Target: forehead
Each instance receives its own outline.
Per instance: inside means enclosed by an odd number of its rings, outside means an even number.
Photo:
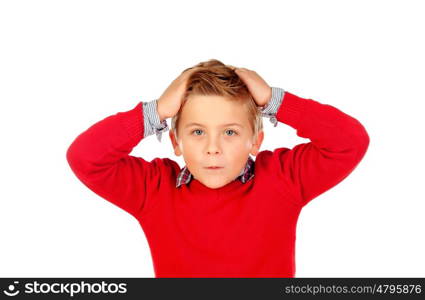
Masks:
[[[245,104],[241,101],[233,100],[220,96],[209,96],[201,95],[192,96],[191,94],[188,98],[182,110],[180,118],[181,126],[186,126],[190,123],[197,123],[198,125],[209,126],[222,126],[236,123],[246,127],[248,123],[248,112]]]

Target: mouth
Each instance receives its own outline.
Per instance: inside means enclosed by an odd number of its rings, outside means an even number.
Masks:
[[[216,170],[221,169],[224,167],[216,166],[211,166],[207,167],[204,168],[211,170]]]

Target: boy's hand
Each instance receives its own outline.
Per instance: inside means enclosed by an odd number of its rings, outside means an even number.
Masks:
[[[235,68],[236,73],[246,85],[248,89],[252,95],[257,105],[261,107],[265,106],[270,100],[272,96],[272,91],[271,87],[267,84],[263,78],[258,75],[255,71],[244,68]]]
[[[182,72],[167,88],[160,97],[157,102],[157,109],[160,120],[161,121],[167,118],[170,118],[177,114],[180,108],[187,86],[186,87],[188,77],[198,68],[191,68]]]

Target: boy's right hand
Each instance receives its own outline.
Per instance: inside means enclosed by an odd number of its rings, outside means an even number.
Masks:
[[[157,102],[157,109],[160,120],[161,121],[167,118],[170,118],[177,114],[180,108],[187,86],[187,80],[191,74],[200,68],[193,67],[184,71],[171,83],[160,97]]]

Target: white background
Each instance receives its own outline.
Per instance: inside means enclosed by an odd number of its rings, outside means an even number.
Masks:
[[[157,99],[181,70],[214,57],[225,63],[254,70],[272,86],[280,87],[297,95],[334,106],[360,121],[368,131],[371,140],[368,151],[360,164],[343,182],[313,200],[302,209],[297,228],[296,257],[296,277],[425,277],[424,208],[424,110],[425,90],[424,3],[419,1],[124,1],[4,1],[0,2],[0,126],[1,130],[0,249],[0,277],[154,277],[150,251],[142,229],[134,218],[89,190],[73,174],[66,160],[66,150],[77,135],[99,120],[118,112],[130,110],[139,102]],[[309,140],[297,136],[295,129],[281,123],[275,128],[264,118],[265,138],[261,150],[290,147]],[[169,157],[184,165],[183,159],[174,155],[167,131],[160,144],[153,134],[134,147],[132,154],[150,160],[156,157]]]

